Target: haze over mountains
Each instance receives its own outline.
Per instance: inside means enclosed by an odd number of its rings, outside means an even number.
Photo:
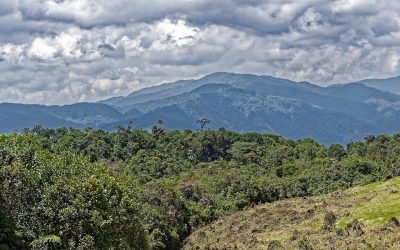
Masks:
[[[241,132],[253,131],[278,134],[294,139],[311,137],[324,144],[343,143],[362,138],[367,134],[386,133],[394,133],[400,131],[400,95],[400,77],[380,80],[368,80],[341,85],[322,87],[305,82],[297,82],[266,76],[259,76],[247,74],[215,73],[196,80],[184,80],[139,90],[125,97],[116,97],[96,103],[82,103],[64,106],[54,106],[11,104],[0,104],[0,132],[8,132],[36,125],[48,127],[70,127],[77,128],[92,127],[111,130],[132,120],[134,127],[148,128],[161,119],[166,129],[198,129],[197,119],[206,118],[212,120],[208,127],[213,129],[224,128]]]
[[[366,86],[376,88],[385,91],[391,92],[396,94],[400,94],[400,76],[396,76],[398,77],[394,77],[386,79],[369,79],[357,82]]]

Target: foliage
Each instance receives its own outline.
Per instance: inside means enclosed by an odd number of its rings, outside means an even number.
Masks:
[[[89,162],[84,158],[66,153],[62,155],[56,155],[40,148],[35,137],[29,137],[15,136],[0,138],[0,164],[1,198],[4,209],[11,220],[15,223],[20,235],[29,243],[32,248],[43,249],[61,248],[66,249],[142,249],[147,247],[145,235],[138,216],[133,184],[114,173],[109,168]]]
[[[290,140],[274,135],[255,133],[235,133],[224,129],[199,131],[168,131],[163,128],[162,122],[158,122],[150,131],[120,127],[115,133],[92,129],[79,130],[62,128],[56,130],[39,127],[24,130],[24,135],[4,135],[0,137],[0,197],[2,202],[0,208],[0,243],[22,249],[32,247],[40,248],[125,249],[180,249],[185,238],[195,229],[208,224],[224,215],[258,204],[294,197],[314,196],[390,178],[398,174],[400,167],[400,135],[367,136],[365,141],[353,142],[345,147],[341,145],[324,146],[309,138],[297,141]]]

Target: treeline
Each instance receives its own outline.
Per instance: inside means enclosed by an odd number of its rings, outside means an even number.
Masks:
[[[24,130],[22,134],[4,135],[0,137],[0,249],[179,249],[187,236],[196,228],[209,223],[224,215],[256,204],[294,197],[317,195],[389,178],[400,173],[400,135],[367,136],[364,141],[353,142],[344,147],[340,145],[323,146],[311,139],[295,141],[269,134],[249,133],[241,134],[221,129],[217,131],[165,131],[160,123],[148,131],[120,127],[115,133],[92,129],[79,130],[71,129],[48,129],[37,127],[31,130]]]

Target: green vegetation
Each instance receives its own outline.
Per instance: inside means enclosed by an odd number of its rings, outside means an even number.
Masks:
[[[356,195],[363,198],[365,200],[356,204],[354,201],[353,207],[350,214],[344,217],[338,222],[338,226],[344,228],[347,224],[356,219],[363,223],[366,228],[375,228],[389,221],[391,218],[400,216],[400,179],[397,178],[389,182],[383,183],[376,183],[365,186],[364,187],[354,188],[352,192]]]
[[[239,134],[221,129],[217,131],[164,131],[161,121],[152,128],[152,132],[120,127],[116,132],[105,132],[100,130],[48,129],[37,127],[31,130],[25,129],[22,134],[4,135],[0,137],[0,249],[180,249],[188,236],[197,229],[206,226],[222,217],[262,203],[267,203],[290,198],[316,196],[388,179],[400,174],[400,135],[367,136],[364,141],[350,143],[347,147],[336,145],[326,147],[311,139],[295,141],[273,135],[254,133]],[[360,201],[349,214],[338,214],[332,209],[333,215],[305,221],[310,230],[319,230],[323,227],[332,234],[339,229],[346,231],[346,227],[358,228],[357,219],[365,229],[374,228],[397,214],[396,189],[392,184],[393,192]],[[264,240],[275,240],[276,247],[290,239],[284,227],[276,227]],[[377,195],[382,184],[373,185],[351,189],[361,196]],[[302,209],[311,199],[286,201],[290,209]],[[285,216],[292,211],[280,207],[279,202],[272,204]],[[238,235],[231,237],[240,239],[242,230],[237,230]],[[302,245],[315,244],[304,240]]]
[[[400,195],[398,191],[400,186],[400,177],[388,181],[376,183],[343,191],[339,191],[326,195],[318,197],[288,199],[271,204],[261,205],[228,216],[196,231],[187,239],[184,249],[400,249],[400,223],[397,218],[400,218]]]

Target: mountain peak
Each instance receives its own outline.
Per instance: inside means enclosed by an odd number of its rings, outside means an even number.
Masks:
[[[219,81],[217,82],[223,81],[228,79],[239,75],[240,74],[225,72],[215,72],[210,74],[209,74],[199,79],[199,81],[210,81],[214,80]]]
[[[222,71],[218,72],[214,72],[209,74],[203,77],[215,77],[224,76],[228,76],[237,75],[236,73],[230,72],[225,72]]]

